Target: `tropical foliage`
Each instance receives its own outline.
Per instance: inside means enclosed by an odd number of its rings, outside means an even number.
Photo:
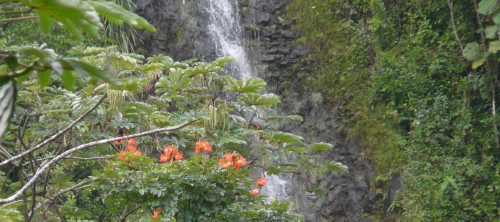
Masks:
[[[371,190],[377,191],[379,201],[369,209],[374,219],[389,219],[406,221],[465,220],[495,221],[500,217],[498,209],[500,197],[500,166],[497,104],[500,86],[498,82],[499,66],[498,54],[500,9],[498,0],[464,1],[458,0],[436,1],[425,0],[405,1],[376,0],[332,1],[307,1],[297,0],[289,5],[287,15],[298,23],[293,27],[303,35],[295,42],[312,50],[310,55],[317,60],[313,76],[300,72],[300,67],[291,67],[306,84],[310,84],[338,107],[344,109],[344,127],[351,128],[349,137],[362,141],[364,148],[363,156],[373,160],[378,175],[371,185]],[[390,195],[390,181],[400,181],[403,187],[394,195]]]
[[[223,68],[232,58],[220,58],[211,62],[197,62],[193,60],[178,62],[165,55],[157,55],[146,58],[141,55],[123,52],[98,40],[103,26],[100,15],[116,25],[127,24],[136,28],[155,31],[154,27],[142,18],[126,10],[120,5],[106,1],[61,0],[21,1],[0,4],[2,29],[10,32],[9,36],[0,36],[0,107],[2,111],[0,121],[1,147],[2,161],[0,165],[0,217],[1,221],[34,220],[153,220],[157,221],[270,220],[301,220],[286,203],[271,201],[268,205],[258,191],[266,184],[265,175],[285,173],[307,174],[330,171],[346,171],[346,167],[339,163],[318,161],[317,152],[333,149],[327,143],[309,144],[300,136],[274,129],[271,125],[272,121],[301,120],[298,116],[265,118],[264,110],[279,103],[279,96],[264,92],[267,83],[257,78],[238,80],[223,72]],[[58,38],[48,40],[53,49],[44,44],[32,44],[30,37],[18,43],[12,23],[36,19],[40,31],[48,34],[55,30],[53,25],[57,23],[56,33],[77,40],[77,45],[70,41],[57,44]],[[297,161],[289,163],[278,157],[287,154]],[[98,38],[85,43],[94,45],[86,46],[78,43],[88,38]]]

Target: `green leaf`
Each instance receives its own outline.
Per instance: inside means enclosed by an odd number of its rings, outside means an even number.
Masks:
[[[13,72],[15,72],[17,65],[18,67],[18,62],[17,57],[11,54],[8,55],[8,56],[4,58],[4,60],[7,65],[11,70]]]
[[[333,147],[333,145],[328,143],[325,143],[321,142],[323,143],[318,143],[314,144],[311,146],[311,150],[320,151],[328,151],[332,149]]]
[[[227,86],[226,87],[226,91],[230,92],[247,93],[258,93],[258,91],[260,91],[264,90],[266,85],[265,81],[259,78],[247,78],[245,81],[237,80],[234,78],[229,76],[225,78],[227,84],[229,85]]]
[[[73,60],[68,60],[68,61],[72,66],[77,73],[84,76],[86,75],[100,79],[112,85],[118,86],[120,85],[120,81],[115,77],[109,73],[96,67],[90,65],[80,61],[72,59]]]
[[[496,40],[498,41],[493,41],[489,43],[489,52],[496,53],[499,49],[500,51],[500,40]]]
[[[480,51],[479,44],[475,42],[473,42],[467,44],[464,50],[465,57],[470,61],[472,61],[476,60],[480,58]]]
[[[88,3],[91,4],[98,13],[105,17],[109,20],[118,25],[122,25],[124,23],[131,25],[136,28],[140,29],[144,29],[153,32],[157,32],[153,25],[148,22],[143,18],[135,14],[112,2],[96,1],[92,1]]]
[[[261,95],[254,93],[247,93],[249,94],[245,94],[239,98],[245,105],[249,106],[253,105],[258,106],[263,106],[263,107],[275,105],[280,102],[279,98],[280,97],[274,94],[267,94]]]
[[[50,80],[51,70],[47,70],[43,71],[35,71],[37,79],[40,86],[42,88],[46,86],[50,83]]]
[[[10,78],[0,78],[0,134],[0,141],[8,127],[10,122],[10,118],[13,112],[14,108],[14,104],[16,97],[16,90],[15,86],[13,82]]]
[[[485,31],[486,38],[487,38],[491,39],[496,37],[499,26],[500,25],[492,25],[494,26],[490,26],[486,27],[484,31]]]
[[[95,37],[99,36],[98,28],[104,27],[103,26],[98,15],[92,6],[87,1],[77,0],[46,0],[42,1],[24,1],[24,3],[36,10],[42,31],[46,33],[50,33],[50,25],[53,20],[57,20],[74,36],[76,40],[82,41],[83,39],[80,29]]]
[[[488,53],[482,53],[481,57],[478,59],[474,61],[473,60],[472,67],[474,69],[475,69],[483,64],[486,59],[488,55]]]
[[[500,25],[500,12],[498,12],[494,14],[492,18],[494,22],[498,25]]]
[[[70,91],[73,91],[75,82],[75,79],[73,75],[73,72],[68,70],[64,70],[61,76],[61,79],[66,89]]]
[[[265,136],[266,138],[272,142],[287,143],[300,143],[301,139],[302,140],[304,139],[300,136],[289,133],[281,132],[274,132],[269,136]]]
[[[477,10],[480,14],[485,15],[486,15],[490,12],[494,11],[496,9],[497,3],[498,0],[482,0],[478,5],[478,10]]]

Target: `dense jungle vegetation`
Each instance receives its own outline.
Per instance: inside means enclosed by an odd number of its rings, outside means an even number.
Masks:
[[[295,0],[288,7],[287,16],[296,22],[295,29],[303,35],[295,42],[312,50],[305,62],[315,59],[314,74],[300,73],[300,67],[290,67],[291,71],[299,73],[304,83],[313,85],[327,100],[344,110],[344,126],[351,128],[349,138],[362,141],[364,157],[370,159],[376,167],[377,176],[370,188],[381,194],[387,189],[392,178],[401,178],[403,188],[397,192],[394,201],[390,202],[387,195],[375,204],[369,213],[373,219],[386,219],[408,221],[497,221],[500,215],[500,151],[497,108],[500,86],[498,79],[499,71],[499,49],[500,2],[496,0],[467,1],[455,0],[438,1],[426,0],[398,1],[386,0]]]
[[[233,221],[270,220],[295,221],[302,220],[287,203],[270,200],[259,194],[267,182],[266,175],[285,173],[301,176],[331,172],[346,172],[347,167],[335,161],[319,161],[319,154],[334,147],[329,143],[312,143],[300,136],[278,130],[273,127],[276,122],[303,120],[300,116],[265,116],[262,111],[281,102],[277,95],[265,92],[266,83],[258,78],[236,79],[224,72],[224,67],[232,58],[219,58],[212,62],[176,61],[164,54],[146,57],[131,52],[137,37],[134,29],[156,30],[149,22],[128,10],[133,6],[131,1],[37,0],[21,0],[0,2],[0,133],[1,137],[0,154],[0,221],[73,221],[82,220],[105,221]],[[277,158],[283,154],[293,158],[293,162]]]

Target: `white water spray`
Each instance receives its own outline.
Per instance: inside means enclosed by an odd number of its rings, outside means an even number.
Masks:
[[[209,13],[209,20],[208,31],[211,36],[212,40],[216,46],[218,56],[228,56],[232,57],[236,60],[230,63],[230,71],[237,74],[239,78],[244,80],[252,75],[252,70],[248,61],[245,50],[242,44],[241,38],[242,34],[242,30],[239,18],[238,2],[233,0],[208,0],[208,5],[207,9]]]
[[[287,189],[289,181],[284,180],[278,176],[274,175],[270,175],[268,176],[267,177],[267,184],[263,187],[262,188],[260,193],[268,197],[269,198],[265,201],[269,204],[272,199],[276,200],[280,202],[284,202],[289,200],[288,198]]]

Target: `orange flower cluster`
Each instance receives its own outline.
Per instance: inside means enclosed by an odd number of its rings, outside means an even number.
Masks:
[[[157,208],[153,213],[153,219],[157,219],[158,218],[160,213],[161,213],[161,208]]]
[[[182,152],[181,154],[175,146],[176,145],[172,145],[168,146],[165,146],[164,148],[164,152],[159,158],[159,162],[163,163],[168,161],[172,162],[174,160],[172,159],[178,160],[182,160],[184,158]],[[173,159],[171,158],[173,157]]]
[[[241,167],[247,164],[247,163],[246,159],[242,156],[238,156],[237,154],[231,153],[227,153],[224,155],[224,159],[219,160],[218,163],[218,164],[224,168],[235,167],[236,171],[237,170]]]
[[[253,196],[260,194],[259,189],[266,185],[267,181],[268,180],[264,177],[261,178],[256,181],[256,187],[250,191],[250,194],[255,195]]]
[[[136,148],[137,143],[135,139],[132,138],[128,140],[128,147],[124,150],[120,151],[118,155],[118,158],[127,161],[125,162],[129,162],[129,161],[125,155],[125,154],[129,153],[133,153],[133,156],[138,156],[142,155],[141,151]]]
[[[200,150],[203,150],[203,152],[208,153],[212,152],[213,151],[212,148],[208,142],[204,140],[196,142],[195,151],[195,152],[198,156],[200,154]]]

